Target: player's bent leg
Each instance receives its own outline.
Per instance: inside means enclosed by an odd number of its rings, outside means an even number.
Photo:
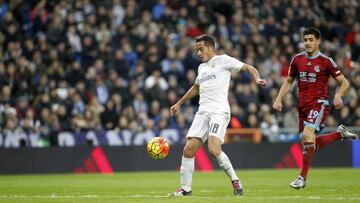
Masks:
[[[202,143],[201,139],[192,137],[191,137],[189,138],[188,138],[185,146],[183,152],[182,160],[180,170],[180,176],[181,188],[178,190],[174,192],[169,194],[171,196],[191,196],[192,194],[192,177],[194,172],[195,164],[195,160],[194,158],[195,154],[199,148],[202,144]]]
[[[333,132],[333,133],[324,134],[316,136],[316,150],[319,150],[325,147],[334,142],[342,139],[342,137],[341,133],[337,132]]]
[[[321,149],[334,142],[339,140],[354,139],[358,139],[359,135],[355,132],[349,131],[345,125],[341,124],[342,125],[338,126],[337,131],[332,133],[327,134],[323,134],[316,137],[316,150],[317,150]]]
[[[319,150],[325,147],[330,144],[335,142],[339,140],[343,140],[350,139],[355,140],[353,139],[358,139],[359,135],[355,132],[349,131],[345,125],[341,124],[342,125],[338,126],[337,131],[332,133],[324,134],[320,135],[316,137],[316,150]]]
[[[221,149],[221,147],[222,141],[217,137],[213,136],[209,136],[208,143],[209,152],[216,158],[220,166],[228,176],[230,178],[233,188],[234,192],[233,190],[234,195],[242,195],[243,193],[243,188],[228,157]]]

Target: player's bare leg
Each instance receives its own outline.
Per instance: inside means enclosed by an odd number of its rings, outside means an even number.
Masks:
[[[303,149],[303,165],[300,174],[294,181],[290,183],[290,186],[295,189],[305,188],[306,184],[307,175],[312,161],[315,150],[315,129],[307,126],[305,126],[304,129],[303,133],[303,137],[301,138],[301,142]]]
[[[216,158],[217,159],[220,166],[224,171],[230,178],[234,191],[234,195],[242,195],[243,193],[243,188],[228,157],[221,149],[221,144],[222,144],[220,139],[214,136],[209,136],[208,143],[208,147],[210,154]]]
[[[194,157],[197,151],[202,145],[203,144],[201,140],[197,138],[191,137],[189,138],[188,138],[185,146],[183,152],[182,161],[180,169],[181,188],[175,192],[168,195],[173,196],[191,196],[192,194],[192,186],[191,188],[192,182],[192,178],[194,170],[195,165],[194,161]]]

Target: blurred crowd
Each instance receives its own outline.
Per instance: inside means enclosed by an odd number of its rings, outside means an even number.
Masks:
[[[261,128],[265,139],[272,140],[280,129],[293,129],[298,127],[297,110],[297,91],[295,87],[285,100],[283,113],[275,113],[271,106],[288,71],[289,63],[293,55],[303,50],[301,39],[301,32],[304,27],[311,26],[319,28],[323,35],[322,49],[323,53],[333,58],[352,85],[344,101],[346,106],[340,111],[332,110],[326,122],[327,126],[334,127],[341,123],[346,125],[360,127],[360,108],[359,104],[360,86],[360,4],[359,0],[325,1],[297,0],[143,0],[64,0],[60,1],[42,0],[0,0],[0,126],[2,134],[22,132],[29,133],[37,133],[54,144],[53,138],[60,131],[113,130],[120,130],[128,129],[135,133],[150,129],[154,131],[169,128],[188,128],[197,109],[198,97],[183,105],[182,111],[170,119],[169,109],[186,91],[194,82],[200,61],[194,52],[194,37],[206,33],[214,35],[217,39],[219,53],[226,53],[256,67],[270,85],[264,88],[257,88],[247,73],[234,74],[229,94],[232,116],[229,127],[236,128]],[[332,78],[329,82],[330,93],[332,97],[337,84]]]

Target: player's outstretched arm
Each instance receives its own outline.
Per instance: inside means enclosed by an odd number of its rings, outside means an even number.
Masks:
[[[277,97],[273,105],[274,110],[279,111],[279,112],[282,111],[282,99],[289,91],[291,87],[294,80],[294,78],[289,76],[288,76],[281,87]]]
[[[340,75],[335,78],[338,83],[340,86],[334,96],[334,100],[333,103],[336,109],[341,109],[343,106],[343,102],[342,98],[347,90],[349,89],[349,83],[346,78],[342,75]]]
[[[170,107],[170,113],[172,117],[178,110],[179,110],[181,105],[195,96],[197,96],[199,93],[199,86],[195,84],[186,92],[186,93],[177,103]]]
[[[259,73],[256,68],[250,65],[246,64],[245,63],[241,70],[249,72],[252,76],[257,85],[264,86],[268,85],[267,84],[267,81],[265,79],[261,79]]]

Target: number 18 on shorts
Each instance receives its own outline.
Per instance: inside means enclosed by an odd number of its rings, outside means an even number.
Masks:
[[[213,136],[217,137],[223,142],[224,142],[224,138],[227,126],[228,126],[229,122],[229,114],[223,113],[215,113],[201,112],[197,112],[195,116],[191,126],[187,134],[187,137],[195,137],[200,138],[204,143],[208,138],[208,136]]]

